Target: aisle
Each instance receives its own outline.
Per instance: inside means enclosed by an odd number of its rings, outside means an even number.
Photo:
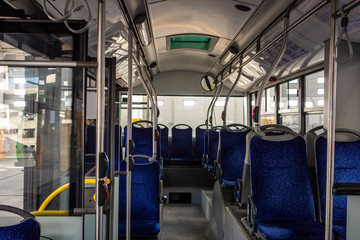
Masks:
[[[175,240],[179,239],[196,240],[203,240],[207,239],[204,234],[206,228],[208,223],[202,210],[201,205],[179,204],[170,204],[164,206],[163,211],[163,225],[162,240]]]

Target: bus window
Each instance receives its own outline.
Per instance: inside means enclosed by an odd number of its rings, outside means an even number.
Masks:
[[[263,96],[262,95],[261,108],[261,114],[260,125],[276,124],[275,123],[275,87],[271,87],[266,89]]]
[[[304,105],[305,121],[306,131],[318,126],[323,125],[324,121],[323,115],[324,103],[324,71],[320,71],[305,76],[305,101]]]
[[[282,125],[289,127],[295,131],[295,132],[299,132],[298,109],[298,79],[295,79],[290,81],[283,83],[279,85],[279,120]]]

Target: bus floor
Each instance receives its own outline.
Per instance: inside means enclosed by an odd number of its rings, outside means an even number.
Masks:
[[[176,240],[180,239],[195,240],[203,240],[207,239],[204,234],[206,228],[208,224],[208,222],[203,212],[201,205],[185,204],[168,204],[163,206],[163,229],[161,237],[162,240]]]

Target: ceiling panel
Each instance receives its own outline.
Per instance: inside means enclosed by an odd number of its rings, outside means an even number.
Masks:
[[[173,52],[169,52],[158,55],[159,61],[159,66],[162,72],[179,70],[177,71],[188,71],[201,72],[203,73],[207,71],[208,67],[212,65],[216,58],[212,58],[207,55],[207,53],[191,51],[177,51]]]
[[[228,39],[232,39],[245,23],[247,19],[251,16],[252,12],[256,9],[255,5],[247,3],[241,3],[251,9],[249,12],[244,12],[237,10],[234,6],[240,3],[239,1],[227,0],[200,0],[196,1],[190,0],[169,0],[165,1],[152,1],[148,6],[155,39],[166,36],[185,33],[191,33],[211,35]]]

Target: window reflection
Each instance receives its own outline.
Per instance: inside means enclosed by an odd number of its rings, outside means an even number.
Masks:
[[[267,88],[264,92],[261,103],[261,114],[260,125],[276,124],[275,123],[275,108],[276,110],[275,101],[275,87],[270,87],[272,88]]]
[[[305,76],[305,108],[323,108],[324,104],[324,71],[321,71]]]
[[[73,96],[72,92],[73,78],[76,70],[65,68],[34,68],[12,67],[0,67],[0,162],[0,170],[5,177],[1,183],[0,203],[15,206],[30,211],[35,211],[49,194],[62,185],[69,182],[70,168],[70,160],[72,125],[72,110]],[[65,192],[61,198],[53,200],[47,209],[67,210],[69,202],[68,193]],[[4,190],[12,197],[3,197]],[[9,188],[10,185],[15,187]]]

